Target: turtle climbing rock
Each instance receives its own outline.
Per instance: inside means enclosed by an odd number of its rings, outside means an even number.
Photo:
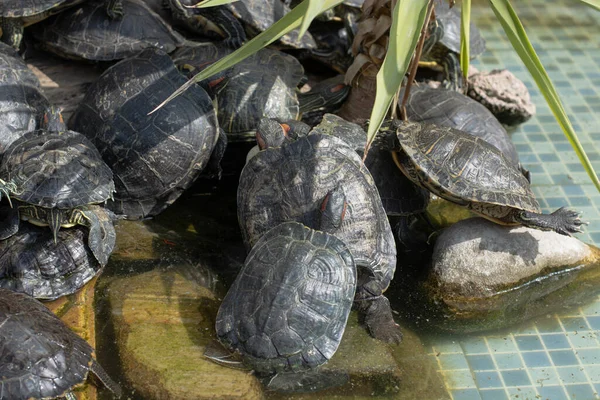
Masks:
[[[157,48],[147,48],[135,56],[121,61],[108,69],[89,87],[85,97],[71,118],[70,126],[88,137],[98,149],[104,160],[114,173],[116,191],[113,199],[107,203],[107,207],[126,218],[137,219],[154,216],[170,205],[191,185],[208,163],[219,136],[219,131],[216,114],[210,97],[200,86],[195,85],[154,113],[147,115],[187,80],[176,68],[168,55]]]
[[[85,382],[90,372],[110,390],[117,398],[121,396],[121,389],[108,375],[94,357],[94,349],[84,340],[71,330],[42,304],[28,295],[0,288],[0,400],[50,399],[64,396],[74,399],[73,387]]]
[[[141,0],[122,0],[123,17],[119,19],[112,19],[107,16],[104,10],[106,0],[91,0],[63,12],[33,27],[32,31],[33,35],[44,49],[68,59],[87,60],[96,62],[118,60],[135,55],[144,49],[150,47],[160,48],[166,52],[171,52],[184,43],[184,38],[176,32]]]
[[[51,300],[74,293],[78,290],[102,270],[102,266],[96,259],[86,244],[87,229],[80,227],[60,230],[57,235],[57,242],[54,241],[52,232],[46,228],[36,226],[32,224],[22,224],[18,232],[9,238],[0,241],[0,287],[27,294],[35,298],[43,300]]]
[[[518,224],[541,230],[552,230],[564,235],[580,232],[582,223],[578,213],[561,207],[551,214],[543,214],[526,178],[522,174],[499,150],[482,139],[452,128],[416,123],[405,123],[396,120],[391,124],[399,142],[398,162],[401,169],[413,182],[429,190],[440,197],[462,206],[495,222],[503,224]]]
[[[240,354],[245,364],[262,376],[269,377],[269,388],[283,390],[293,385],[291,381],[298,380],[304,371],[309,371],[327,362],[335,352],[342,338],[351,308],[356,287],[356,269],[353,258],[347,246],[334,235],[311,229],[297,222],[285,222],[269,230],[256,242],[247,257],[244,265],[220,306],[216,320],[217,337],[227,348]]]
[[[93,254],[101,264],[105,265],[114,247],[116,237],[113,225],[113,215],[99,204],[106,202],[114,192],[113,174],[91,142],[83,135],[66,129],[61,115],[53,108],[45,117],[46,126],[41,129],[26,133],[8,147],[0,164],[0,192],[8,195],[10,201],[15,202],[13,212],[19,217],[8,218],[10,224],[2,228],[2,239],[10,236],[18,231],[19,219],[28,221],[34,224],[49,226],[56,242],[59,228],[83,225],[89,227],[88,244]]]
[[[357,288],[356,301],[365,323],[374,337],[391,342],[400,342],[401,336],[398,326],[393,320],[389,300],[383,296],[393,276],[396,265],[396,250],[392,232],[373,179],[356,152],[338,138],[322,134],[312,134],[276,147],[266,143],[266,148],[249,159],[242,172],[238,189],[238,219],[246,247],[249,251],[264,233],[283,222],[296,221],[310,227],[318,227],[323,199],[331,192],[337,190],[342,191],[347,205],[342,227],[334,232],[350,249],[357,265],[359,273],[359,284]],[[275,122],[274,128],[281,130],[281,126]],[[264,139],[276,136],[265,135]]]

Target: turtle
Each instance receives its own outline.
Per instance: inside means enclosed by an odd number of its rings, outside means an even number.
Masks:
[[[551,230],[567,236],[581,231],[582,222],[577,212],[562,207],[550,214],[543,214],[528,181],[518,169],[498,149],[482,139],[456,129],[434,125],[395,120],[390,124],[399,142],[398,163],[403,173],[415,183],[429,190],[437,196],[466,208],[496,223],[511,225],[520,225],[542,230]]]
[[[432,88],[426,85],[412,85],[406,106],[406,117],[411,121],[451,127],[481,138],[500,150],[511,163],[522,172],[525,177],[530,181],[530,173],[520,163],[517,151],[506,130],[491,112],[484,106],[471,98],[453,90],[447,90],[443,88]]]
[[[209,86],[216,97],[218,106],[218,117],[221,128],[225,131],[230,142],[243,142],[254,141],[256,128],[260,120],[264,116],[286,120],[299,118],[302,112],[335,105],[343,101],[350,88],[340,82],[326,82],[309,93],[299,93],[297,87],[304,77],[304,67],[293,57],[275,49],[262,49],[216,77],[210,77],[203,87]],[[232,51],[221,44],[208,42],[183,47],[175,51],[171,56],[178,66],[190,69],[195,73]],[[265,71],[271,72],[265,75]]]
[[[171,52],[184,43],[184,38],[176,32],[141,0],[122,0],[123,17],[118,20],[110,20],[103,11],[103,0],[91,0],[63,12],[31,28],[33,35],[42,48],[67,59],[84,60],[95,62],[102,62],[118,60],[136,55],[146,47],[157,47],[167,52]]]
[[[41,303],[28,295],[0,288],[0,400],[46,399],[64,396],[69,399],[76,399],[72,389],[85,382],[90,372],[119,399],[122,393],[118,384],[114,382],[94,357],[94,350],[89,344],[70,329]]]
[[[241,354],[244,363],[255,371],[257,375],[268,379],[268,387],[273,390],[288,390],[295,382],[303,379],[319,366],[327,362],[336,351],[341,341],[351,309],[356,288],[356,266],[348,246],[333,234],[313,229],[296,222],[284,222],[267,231],[254,245],[248,255],[243,267],[223,300],[216,317],[216,330],[219,341],[229,349]]]
[[[0,29],[2,41],[17,49],[19,49],[23,34],[24,27],[34,24],[45,19],[51,15],[58,13],[65,9],[87,0],[3,0],[0,4]],[[104,4],[106,14],[112,19],[118,19],[122,14],[122,0],[101,0]]]
[[[213,40],[222,39],[224,45],[233,49],[239,48],[246,39],[246,34],[242,25],[225,5],[199,8],[191,7],[199,2],[195,0],[164,0],[164,3],[168,6],[171,11],[172,18],[177,24],[182,26],[192,32]]]
[[[170,57],[162,50],[148,47],[135,56],[121,61],[106,70],[89,88],[83,100],[70,119],[70,126],[89,138],[98,149],[104,160],[114,173],[116,190],[113,200],[108,200],[107,207],[122,217],[129,219],[140,219],[156,215],[175,201],[193,182],[206,165],[220,136],[220,129],[211,99],[200,86],[195,85],[154,113],[147,115],[176,89],[185,83],[186,79],[175,67]]]
[[[276,147],[267,142],[265,149],[259,152],[247,162],[242,171],[237,192],[238,218],[246,248],[250,250],[261,236],[272,227],[287,221],[296,221],[315,228],[322,202],[328,193],[338,188],[343,191],[347,205],[342,227],[334,233],[349,246],[359,270],[359,283],[355,299],[360,313],[372,336],[390,342],[401,342],[401,335],[398,325],[394,322],[389,301],[383,294],[393,277],[396,265],[396,249],[392,232],[373,179],[356,152],[335,136],[321,134],[312,134]],[[281,130],[281,126],[277,123],[275,128]]]
[[[14,213],[17,217],[6,218],[11,223],[2,228],[2,240],[19,231],[19,219],[38,225],[49,226],[57,243],[59,228],[83,225],[89,228],[88,244],[97,261],[105,265],[114,247],[116,237],[113,225],[113,215],[98,204],[108,201],[114,191],[113,173],[103,160],[94,145],[83,135],[67,129],[58,110],[52,107],[44,117],[44,124],[41,129],[28,132],[16,140],[8,147],[0,164],[0,192],[7,194],[11,203],[15,203]]]
[[[0,241],[0,287],[15,291],[22,292],[41,300],[54,300],[60,297],[74,293],[95,276],[101,272],[103,266],[96,259],[86,244],[87,231],[82,227],[76,227],[60,230],[57,235],[57,241],[53,241],[53,235],[48,229],[30,224],[21,224],[18,232],[7,239]]]
[[[13,48],[0,42],[0,99],[0,157],[11,143],[25,133],[39,128],[43,114],[50,105],[46,97],[42,94],[39,81],[32,71],[26,65]]]
[[[446,0],[434,0],[435,12],[435,21],[430,22],[428,36],[424,42],[420,63],[422,65],[434,63],[441,66],[445,72],[446,78],[443,84],[447,88],[451,88],[455,90],[460,90],[463,85],[463,78],[458,57],[460,52],[461,40],[461,13],[456,8],[450,7]],[[476,26],[471,22],[470,27],[469,47],[471,59],[475,58],[485,51],[485,41]]]

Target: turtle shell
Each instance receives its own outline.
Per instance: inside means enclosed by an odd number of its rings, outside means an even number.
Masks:
[[[17,18],[28,17],[46,12],[50,10],[54,10],[58,11],[62,8],[76,4],[85,0],[3,0],[0,3],[0,16],[8,18]]]
[[[30,224],[21,224],[18,233],[5,240],[0,241],[0,287],[25,293],[38,299],[51,300],[74,293],[101,271],[101,266],[87,246],[87,228],[81,227],[60,230],[57,235],[57,240],[55,244],[52,232],[48,229]]]
[[[235,17],[242,21],[246,30],[250,37],[257,35],[275,23],[283,16],[292,11],[284,2],[279,0],[274,1],[252,0],[240,0],[238,1],[223,5],[223,6],[230,10]],[[307,32],[300,38],[298,30],[294,30],[279,38],[277,42],[289,48],[302,49],[313,49],[317,47],[315,42],[311,35]]]
[[[455,53],[460,53],[461,31],[461,14],[458,7],[450,8],[447,0],[435,0],[435,7],[436,19],[443,27],[444,33],[439,43]],[[486,47],[484,39],[475,24],[471,22],[470,27],[470,38],[469,42],[470,50],[470,57],[475,58],[484,52]]]
[[[242,171],[238,188],[238,219],[246,248],[250,249],[265,232],[283,222],[296,221],[310,227],[318,227],[321,204],[328,193],[341,187],[346,197],[347,207],[342,225],[334,234],[348,245],[357,264],[371,269],[375,280],[381,283],[381,288],[385,290],[392,279],[396,264],[396,250],[393,235],[372,176],[362,163],[360,156],[340,139],[329,135],[312,134],[280,147],[263,150],[250,159]]]
[[[217,314],[216,329],[219,340],[231,349],[240,352],[244,357],[244,361],[259,373],[268,374],[314,368],[328,361],[335,352],[342,338],[353,301],[356,284],[356,268],[351,254],[347,246],[333,235],[314,230],[295,222],[288,222],[277,226],[264,234],[251,250],[242,269],[224,299]]]
[[[135,219],[156,215],[174,201],[195,179],[208,162],[218,137],[218,127],[216,115],[210,98],[200,86],[195,85],[154,113],[147,115],[166,98],[187,81],[177,70],[168,55],[159,49],[147,48],[136,56],[121,61],[105,71],[96,82],[91,85],[82,102],[70,120],[71,126],[91,139],[114,174],[116,191],[113,201],[108,202],[109,209],[130,219]]]
[[[36,25],[32,29],[33,35],[45,49],[66,58],[75,59],[84,59],[94,61],[107,61],[118,60],[135,55],[145,48],[150,47],[156,47],[170,53],[185,40],[177,33],[141,0],[123,0],[123,18],[112,20],[106,13],[106,0],[96,0],[87,2],[67,10]]]
[[[294,57],[277,50],[269,49],[262,49],[225,71],[226,83],[217,88],[218,116],[220,126],[227,134],[230,142],[254,140],[256,129],[262,117],[276,118],[281,120],[298,119],[300,112],[296,88],[305,73],[301,64]],[[210,43],[196,46],[187,46],[176,51],[173,55],[173,59],[177,65],[188,63],[195,65],[204,64],[217,60],[232,50]]]
[[[37,129],[42,115],[49,106],[48,101],[40,91],[40,84],[38,79],[26,65],[13,48],[0,42],[0,156],[9,145],[25,133]]]
[[[452,90],[436,89],[424,85],[412,87],[406,107],[407,118],[412,121],[451,127],[468,133],[481,138],[501,151],[513,165],[518,166],[519,160],[517,151],[506,130],[491,112],[483,105],[467,96]]]
[[[407,123],[398,127],[397,134],[401,148],[406,157],[401,157],[403,163],[410,163],[415,167],[418,174],[418,180],[437,195],[448,200],[465,205],[472,202],[506,206],[537,213],[542,212],[526,178],[499,150],[482,139],[452,128],[426,124]]]
[[[114,191],[113,175],[111,170],[104,162],[97,149],[85,136],[73,131],[54,133],[41,129],[29,132],[13,142],[7,149],[0,165],[0,175],[5,181],[9,181],[16,185],[17,191],[11,194],[11,198],[33,205],[48,208],[69,209],[84,205],[101,203],[107,200]]]
[[[65,325],[42,304],[28,295],[0,288],[0,398],[13,400],[42,399],[59,397],[76,385],[84,382],[93,362],[93,348]]]

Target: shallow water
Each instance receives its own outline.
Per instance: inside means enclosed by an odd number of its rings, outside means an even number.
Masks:
[[[552,309],[534,321],[484,335],[441,335],[431,330],[426,321],[409,314],[398,315],[406,336],[403,345],[392,348],[370,341],[357,328],[344,341],[349,343],[343,353],[344,358],[331,363],[357,368],[345,386],[313,394],[284,395],[266,394],[267,398],[303,398],[476,399],[595,399],[600,391],[600,297],[557,313]],[[165,212],[153,220],[137,222],[121,222],[118,228],[118,246],[97,286],[97,318],[98,358],[113,377],[123,377],[134,371],[125,371],[114,341],[122,334],[115,326],[110,308],[111,290],[118,280],[155,273],[165,294],[174,293],[177,275],[211,290],[217,298],[191,307],[206,314],[208,319],[186,325],[197,346],[203,347],[211,341],[213,323],[210,318],[245,257],[236,217],[236,189],[238,164],[226,168],[231,172],[215,189],[213,182],[200,182]],[[486,2],[476,1],[473,6],[473,17],[487,42],[487,50],[475,64],[480,69],[508,68],[528,85],[538,114],[511,134],[524,165],[531,171],[534,191],[546,213],[566,204],[584,212],[584,218],[591,223],[578,238],[589,243],[600,244],[600,196],[588,178],[529,75],[510,46]],[[514,4],[541,59],[561,96],[576,131],[596,170],[600,169],[600,13],[572,1],[533,0]],[[409,302],[398,271],[388,294],[395,309],[402,310]],[[240,397],[232,386],[229,391],[224,383],[223,398]],[[157,356],[166,344],[153,342],[154,337],[148,337],[149,349],[156,345]],[[191,356],[182,363],[182,371],[197,359]],[[192,376],[200,387],[204,382],[203,375]],[[131,398],[145,398],[130,389]]]

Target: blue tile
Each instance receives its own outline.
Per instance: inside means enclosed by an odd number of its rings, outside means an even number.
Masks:
[[[582,364],[587,365],[600,365],[600,348],[595,348],[591,349],[582,349],[578,351],[578,356]],[[599,378],[598,380],[600,380],[600,376]]]
[[[482,399],[483,400],[509,400],[508,396],[505,391],[504,389],[486,389],[484,390],[480,390],[479,393]]]
[[[492,370],[496,369],[496,368],[490,355],[467,355],[466,357],[467,361],[470,366],[471,370],[475,371],[482,370]]]
[[[571,196],[581,196],[585,195],[585,193],[580,185],[566,185],[562,187],[562,188],[566,195]]]
[[[558,374],[560,378],[564,384],[575,384],[589,382],[582,368],[578,366],[574,366],[572,367],[557,367],[556,369]]]
[[[588,315],[587,320],[591,328],[595,330],[600,330],[600,316],[589,316]]]
[[[521,353],[527,367],[531,368],[534,367],[546,367],[552,365],[548,356],[544,351],[536,351],[532,352],[523,352]]]
[[[459,389],[457,390],[453,390],[451,391],[452,399],[455,400],[481,400],[481,397],[478,392],[477,389]]]
[[[545,153],[543,154],[538,154],[539,157],[542,162],[555,162],[560,161],[559,157],[556,154],[552,153]]]
[[[465,369],[469,368],[466,360],[464,355],[461,353],[459,354],[441,354],[438,358],[440,362],[441,366],[443,370],[448,370]]]
[[[515,387],[532,385],[529,379],[525,370],[508,370],[506,371],[501,371],[502,376],[506,386],[510,386]]]
[[[478,372],[474,372],[475,381],[478,388],[499,388],[504,386],[497,371],[480,371]]]
[[[564,317],[560,319],[566,331],[569,332],[574,331],[572,332],[578,331],[585,330],[589,329],[585,320],[585,318],[581,317]]]
[[[494,354],[494,358],[497,364],[499,369],[517,369],[523,367],[519,354],[520,353],[501,353],[499,354]]]
[[[568,395],[574,400],[592,400],[598,398],[593,394],[596,393],[594,389],[591,385],[587,384],[582,384],[578,385],[565,385],[565,389]]]
[[[542,396],[542,400],[569,400],[561,386],[544,386],[542,387],[537,387],[538,393]]]
[[[543,346],[538,336],[515,336],[515,339],[519,348],[521,351],[534,350],[542,350]]]
[[[565,334],[546,334],[541,336],[543,342],[547,349],[564,349],[571,348],[567,338]]]
[[[463,350],[465,354],[489,353],[487,345],[483,338],[476,337],[474,338],[470,338],[460,343]]]

